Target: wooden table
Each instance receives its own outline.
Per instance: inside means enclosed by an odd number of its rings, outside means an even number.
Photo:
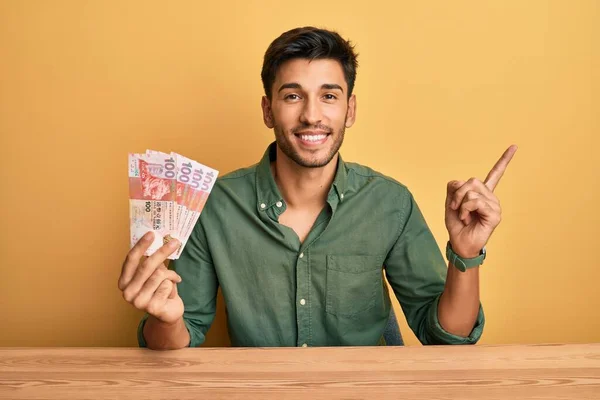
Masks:
[[[202,348],[165,351],[131,348],[0,348],[0,398],[5,399],[170,399],[335,399],[486,399],[600,399],[600,343],[593,344],[545,345],[494,345],[406,347],[267,348]]]

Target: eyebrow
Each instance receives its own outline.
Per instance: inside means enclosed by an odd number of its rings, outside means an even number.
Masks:
[[[285,83],[287,84],[283,84],[279,89],[278,92],[280,92],[285,89],[302,89],[301,85],[297,83]],[[337,84],[323,84],[320,89],[334,90],[336,89],[341,91],[343,94],[343,90],[341,86]]]

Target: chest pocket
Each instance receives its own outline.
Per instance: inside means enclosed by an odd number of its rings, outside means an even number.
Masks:
[[[384,257],[371,255],[367,256],[363,255],[328,255],[326,269],[326,312],[341,317],[355,317],[374,308],[376,303],[376,299],[382,295],[382,272]]]

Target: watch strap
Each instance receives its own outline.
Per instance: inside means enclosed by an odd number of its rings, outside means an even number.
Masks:
[[[449,240],[446,247],[446,257],[450,263],[458,269],[463,272],[470,268],[476,267],[482,265],[486,257],[486,252],[485,247],[482,249],[479,256],[472,258],[465,258],[461,257],[453,251]]]

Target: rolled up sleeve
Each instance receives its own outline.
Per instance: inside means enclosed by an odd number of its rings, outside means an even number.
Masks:
[[[438,315],[438,306],[440,295],[431,303],[427,316],[427,322],[425,326],[426,330],[426,342],[433,344],[475,344],[480,338],[482,334],[485,321],[483,310],[483,308],[480,303],[477,319],[474,327],[468,337],[458,336],[445,331],[439,322]]]

